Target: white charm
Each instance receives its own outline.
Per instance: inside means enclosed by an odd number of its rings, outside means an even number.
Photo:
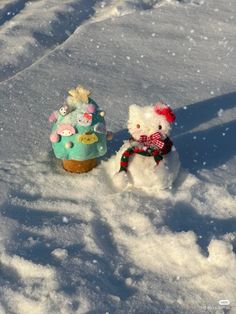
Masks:
[[[87,113],[82,113],[77,116],[77,121],[79,125],[86,127],[86,126],[90,126],[92,123],[92,115],[93,114],[89,113],[85,112]]]

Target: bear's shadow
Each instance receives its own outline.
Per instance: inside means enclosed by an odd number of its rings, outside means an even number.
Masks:
[[[131,136],[127,129],[124,129],[120,130],[115,133],[114,133],[112,141],[109,141],[107,145],[108,145],[108,152],[106,155],[106,159],[108,159],[112,156],[116,154],[117,150],[118,152],[121,146],[122,146],[124,141],[129,139]]]

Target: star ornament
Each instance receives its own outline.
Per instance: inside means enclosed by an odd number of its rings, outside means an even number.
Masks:
[[[83,86],[79,85],[74,89],[73,89],[68,92],[71,97],[77,102],[79,102],[88,103],[89,99],[88,98],[91,93],[90,91],[85,89]]]

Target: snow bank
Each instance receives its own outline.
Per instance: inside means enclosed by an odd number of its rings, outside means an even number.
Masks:
[[[45,313],[50,312],[48,306],[52,306],[55,313],[54,297],[61,299],[62,304],[68,298],[67,291],[73,291],[66,306],[65,313],[70,313],[71,306],[77,302],[85,304],[74,308],[86,311],[104,311],[118,308],[127,311],[131,308],[155,313],[156,305],[161,302],[161,309],[165,308],[171,313],[177,308],[183,313],[191,311],[196,314],[206,306],[219,307],[218,300],[227,299],[234,305],[236,264],[233,249],[235,238],[235,224],[236,218],[235,195],[225,193],[231,212],[226,218],[216,205],[212,206],[218,191],[207,193],[219,187],[209,176],[207,185],[203,185],[203,181],[187,173],[184,180],[175,187],[173,191],[166,191],[164,195],[154,196],[135,190],[118,193],[111,187],[110,179],[106,175],[103,164],[88,174],[77,176],[71,175],[56,167],[51,171],[50,165],[42,159],[17,169],[16,176],[22,179],[20,185],[12,186],[11,196],[5,206],[4,217],[18,222],[16,230],[11,230],[11,251],[19,256],[1,255],[1,263],[15,270],[29,287],[40,278],[44,291],[35,298]],[[23,298],[19,302],[23,308],[33,304],[29,293],[29,300]],[[25,185],[33,188],[35,196],[26,192]],[[3,301],[8,303],[9,294],[4,293]],[[11,297],[16,301],[21,292],[16,295],[11,292]],[[47,301],[43,301],[42,296],[50,291]],[[200,201],[203,194],[208,195],[204,202]],[[18,244],[13,242],[17,233]]]
[[[98,2],[95,6],[96,13],[93,20],[97,22],[110,18],[123,16],[138,11],[142,11],[154,9],[167,4],[171,4],[175,5],[179,3],[185,3],[199,5],[205,2],[202,0],[106,0],[104,1]]]
[[[0,35],[1,66],[2,70],[0,77],[0,81],[10,78],[23,69],[30,66],[35,62],[44,57],[51,50],[63,42],[73,33],[75,29],[85,21],[92,15],[94,11],[92,7],[88,6],[85,1],[65,0],[61,1],[47,0],[32,1],[20,0],[8,1],[0,6],[0,12],[1,16],[0,21],[1,28]]]
[[[6,309],[10,312],[21,313],[42,313],[46,311],[45,302],[50,291],[58,288],[55,279],[55,274],[52,268],[39,265],[33,263],[18,256],[10,256],[4,253],[1,253],[0,258],[1,271],[5,273],[2,281],[9,279],[5,283],[1,285],[1,301],[5,299],[8,300]]]

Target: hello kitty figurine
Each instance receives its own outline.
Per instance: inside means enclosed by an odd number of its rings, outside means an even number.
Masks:
[[[109,166],[109,172],[113,171],[113,183],[117,188],[124,189],[130,186],[138,188],[147,188],[162,189],[171,188],[173,183],[176,178],[180,168],[180,164],[178,154],[174,147],[169,135],[171,129],[171,125],[175,120],[175,116],[170,107],[160,102],[155,105],[142,107],[134,104],[129,107],[129,112],[128,129],[132,137],[129,141],[125,141],[124,144],[112,160]]]

